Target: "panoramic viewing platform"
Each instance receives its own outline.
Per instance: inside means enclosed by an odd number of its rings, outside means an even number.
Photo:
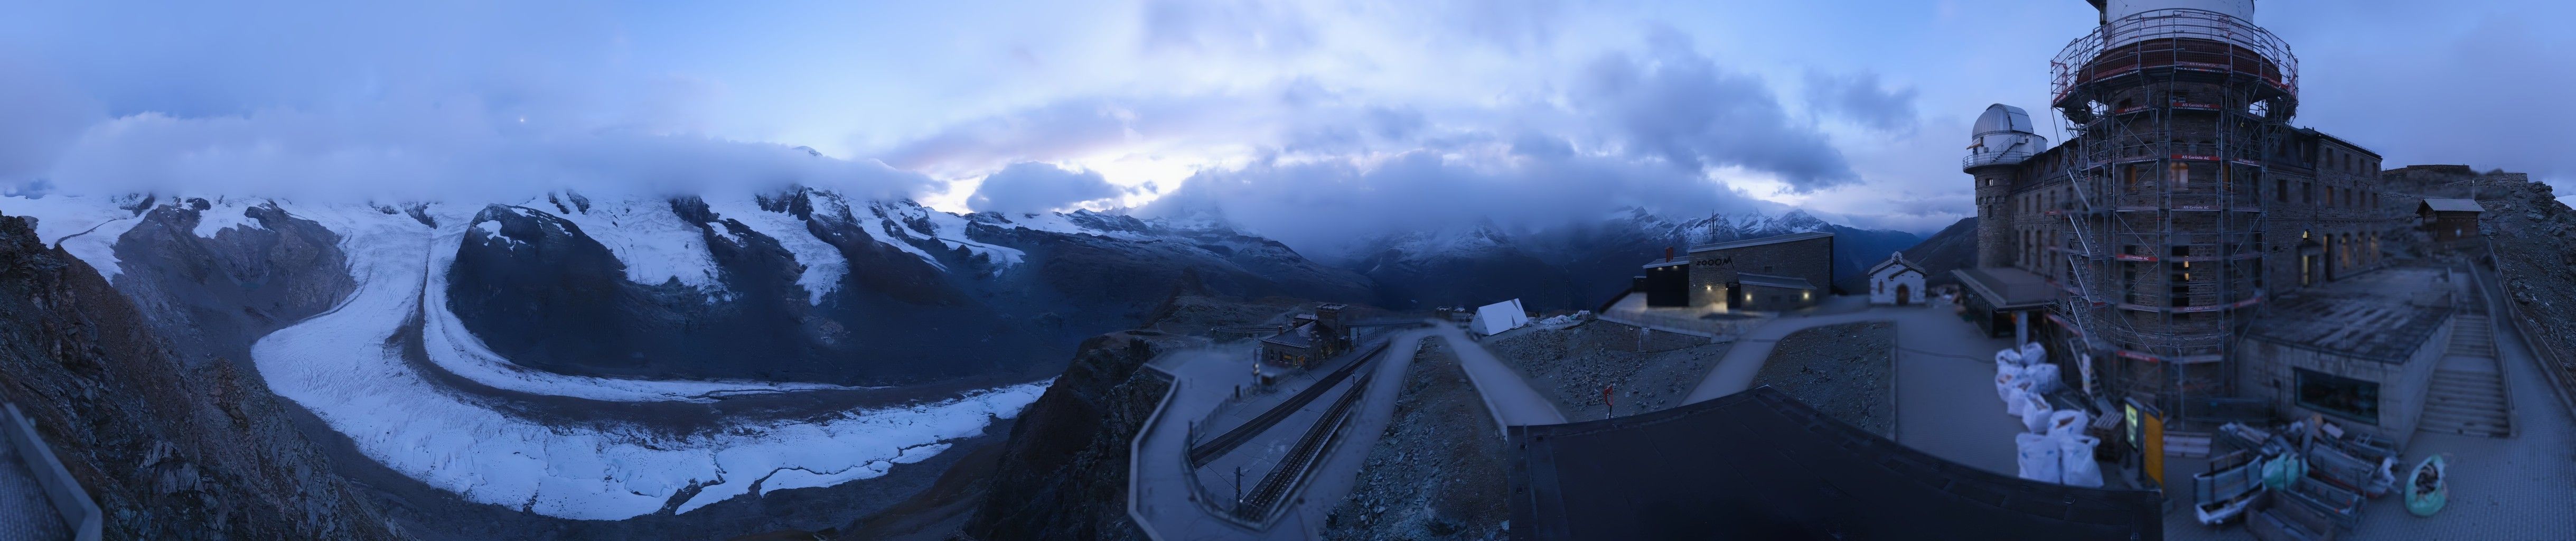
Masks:
[[[0,480],[0,540],[626,541],[1562,541],[1679,539],[2576,540],[2576,158],[2576,110],[2561,103],[2576,56],[2576,1],[1874,0],[1769,3],[1334,0],[633,3],[173,2],[16,2],[0,16]]]

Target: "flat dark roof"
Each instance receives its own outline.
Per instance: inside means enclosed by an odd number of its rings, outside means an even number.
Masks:
[[[1738,272],[1735,279],[1739,284],[1809,290],[1817,289],[1815,285],[1802,278],[1765,274]]]
[[[1643,265],[1641,268],[1649,269],[1688,264],[1690,260],[1678,258],[1670,261],[1657,261]]]
[[[1984,297],[1996,309],[2014,309],[2044,306],[2054,302],[2067,295],[2065,291],[2049,283],[2039,275],[2018,268],[2002,267],[1958,269],[1951,271],[1971,292]]]
[[[1511,539],[2161,539],[2163,518],[2155,493],[2075,487],[2020,479],[1944,460],[1828,417],[1768,386],[1641,415],[1569,424],[1511,426]]]
[[[1820,238],[1829,238],[1835,235],[1829,232],[1806,232],[1726,242],[1695,246],[1688,251],[1694,253],[1708,251],[1730,249]]]

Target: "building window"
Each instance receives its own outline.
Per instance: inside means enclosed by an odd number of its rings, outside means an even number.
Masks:
[[[2379,383],[2339,376],[2303,369],[2294,369],[2297,377],[2297,403],[2305,407],[2359,422],[2376,425],[2379,419]]]
[[[2277,202],[2284,203],[2289,202],[2288,194],[2289,196],[2288,184],[2286,179],[2276,179],[2275,194]]]

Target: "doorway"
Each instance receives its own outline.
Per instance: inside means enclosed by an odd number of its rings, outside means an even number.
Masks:
[[[1898,284],[1895,289],[1895,304],[1899,306],[1910,305],[1910,293],[1909,284]]]

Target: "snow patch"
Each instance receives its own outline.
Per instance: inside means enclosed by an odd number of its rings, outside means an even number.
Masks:
[[[198,211],[198,222],[191,233],[199,238],[213,239],[220,231],[235,228],[264,229],[264,225],[247,215],[251,206],[237,200],[216,199],[211,201],[210,208]]]
[[[836,290],[849,269],[848,261],[837,249],[813,234],[804,221],[791,214],[767,211],[759,207],[754,199],[746,195],[725,196],[709,195],[702,197],[719,219],[732,219],[755,231],[774,239],[793,256],[802,269],[797,283],[809,292],[809,304],[820,305],[826,296]],[[731,236],[729,229],[716,224],[717,229]],[[736,235],[733,240],[739,245],[744,241]]]
[[[720,271],[705,243],[704,228],[680,219],[667,200],[633,200],[611,201],[593,200],[589,209],[554,215],[574,224],[588,236],[609,249],[624,265],[630,281],[648,285],[661,285],[676,279],[683,285],[712,293],[724,292]],[[528,208],[540,208],[541,199],[522,204]]]
[[[973,254],[985,255],[995,266],[994,274],[998,275],[1008,267],[1022,263],[1025,258],[1025,252],[1017,249],[974,241],[967,239],[968,222],[964,217],[950,213],[933,211],[926,214],[932,229],[931,236],[952,249],[963,247]]]

